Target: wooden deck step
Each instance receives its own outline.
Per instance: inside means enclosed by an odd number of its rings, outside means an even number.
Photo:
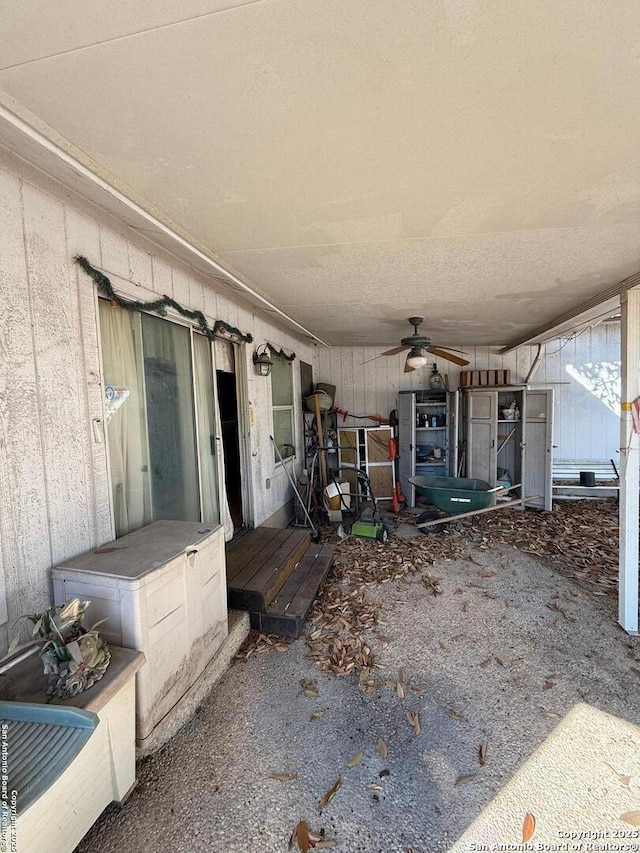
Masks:
[[[329,545],[317,545],[313,544],[309,549],[276,597],[264,612],[250,612],[251,626],[266,633],[297,638],[301,634],[307,615],[334,562],[334,547]]]
[[[285,529],[258,527],[240,538],[237,542],[232,541],[227,549],[227,586],[229,607],[254,612],[259,611],[264,612],[269,604],[274,600],[305,554],[310,544],[310,535],[308,530],[289,528]]]

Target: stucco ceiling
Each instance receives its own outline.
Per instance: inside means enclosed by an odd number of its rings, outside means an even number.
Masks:
[[[420,313],[435,343],[507,344],[640,269],[640,9],[637,0],[538,0],[321,0],[203,0],[105,4],[23,1],[2,6],[1,101],[195,243],[309,329],[333,344],[392,344],[410,331],[405,318]]]

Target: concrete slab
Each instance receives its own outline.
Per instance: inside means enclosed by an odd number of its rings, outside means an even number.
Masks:
[[[444,853],[458,839],[577,703],[584,702],[636,724],[640,721],[640,640],[626,636],[615,624],[614,599],[593,597],[575,581],[553,572],[546,564],[513,548],[478,545],[456,559],[424,560],[423,570],[441,579],[442,594],[435,597],[418,574],[361,590],[382,604],[381,621],[367,635],[378,664],[371,673],[378,686],[371,694],[360,691],[357,678],[327,675],[305,657],[307,646],[302,637],[282,652],[254,653],[247,661],[235,661],[182,730],[161,751],[139,764],[139,785],[122,810],[110,808],[79,847],[79,853],[127,853],[141,850],[222,853],[286,853],[290,834],[299,819],[337,839],[337,852],[364,853]],[[400,560],[396,550],[375,545],[363,552],[369,559]],[[329,805],[321,811],[318,801],[339,777],[343,783]],[[305,694],[299,682],[303,678],[317,681],[318,699]],[[420,715],[420,735],[408,722],[407,711]],[[402,667],[407,674],[400,696],[395,684]],[[271,774],[296,773],[292,781],[279,781]],[[365,755],[355,767],[348,767],[349,760],[362,750]],[[389,755],[383,760],[377,739],[386,743]],[[485,765],[479,763],[479,748],[486,743]],[[567,801],[572,796],[570,782],[565,783]],[[597,775],[593,786],[601,786],[604,777]]]
[[[585,704],[577,704],[452,848],[452,853],[469,853],[496,849],[501,845],[528,845],[524,849],[557,851],[590,849],[594,851],[640,849],[639,830],[620,818],[630,812],[640,813],[640,728]],[[522,831],[527,814],[535,819],[528,819],[532,833]]]

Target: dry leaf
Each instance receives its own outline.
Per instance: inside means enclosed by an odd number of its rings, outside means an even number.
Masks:
[[[630,812],[626,812],[621,815],[619,819],[624,822],[632,826],[640,826],[640,811],[634,811]]]
[[[487,570],[482,569],[484,570],[478,571],[478,575],[483,578],[489,578],[493,577],[497,573]]]
[[[383,786],[375,782],[371,782],[370,784],[369,782],[368,788],[374,790],[384,790]]]
[[[615,770],[608,762],[603,762],[605,767],[606,767],[618,778],[622,785],[628,787],[632,778],[628,775],[624,775]]]
[[[635,675],[640,676],[640,669],[639,669],[635,667],[631,666],[630,669]]]
[[[292,773],[274,773],[270,774],[271,778],[276,780],[285,782],[286,781],[293,781],[298,779],[298,775],[297,771]]]
[[[419,713],[407,711],[406,715],[409,722],[413,727],[416,735],[419,735],[421,731]]]
[[[559,719],[562,715],[558,713],[553,711],[549,711],[541,707],[541,711],[542,715],[548,718],[554,718]]]
[[[386,760],[388,753],[388,747],[386,743],[382,738],[378,738],[378,750],[383,760]]]
[[[317,710],[312,713],[310,717],[310,721],[313,721],[323,716],[325,712],[321,710]]]
[[[552,689],[555,685],[554,683],[549,681],[545,681],[545,682],[542,689],[547,690]]]
[[[535,818],[533,814],[528,812],[525,816],[523,821],[522,832],[522,843],[527,843],[531,838],[535,832],[536,822]]]
[[[449,709],[447,713],[453,719],[460,721],[466,721],[466,718],[465,718],[460,714],[453,709]]]
[[[476,775],[474,772],[470,774],[462,774],[456,779],[455,786],[469,782],[474,779]]]
[[[495,659],[496,663],[502,667],[504,667],[504,662],[501,658],[496,656]]]
[[[397,696],[402,700],[405,696],[405,692],[403,687],[399,680],[396,686],[396,690]]]
[[[404,683],[406,679],[405,669],[401,668],[399,671],[398,680],[400,683]]]
[[[491,657],[484,660],[480,663],[480,668],[485,668],[490,665],[493,659]]]
[[[466,638],[466,635],[463,633],[459,633],[461,634],[457,634],[452,637],[451,638],[452,641],[459,641]]]
[[[336,847],[337,843],[336,839],[332,838],[324,838],[318,842],[313,846],[317,849],[327,849]]]
[[[479,748],[478,755],[478,759],[481,766],[485,766],[487,752],[488,748],[488,742],[484,741]]]
[[[442,641],[438,641],[438,643],[439,647],[443,650],[447,650],[447,646]]]
[[[364,751],[358,751],[347,763],[347,767],[351,768],[359,764],[362,760],[365,754]]]
[[[310,848],[309,827],[305,821],[300,821],[294,830],[289,843],[289,850],[292,847],[294,839],[297,841],[299,848],[302,853],[308,853]]]
[[[323,795],[319,802],[319,808],[321,809],[330,803],[333,798],[341,786],[342,782],[340,776],[338,778],[331,788]]]

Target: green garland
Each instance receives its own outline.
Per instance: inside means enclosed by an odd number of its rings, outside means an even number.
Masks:
[[[193,321],[197,327],[201,331],[210,339],[217,337],[235,337],[246,343],[250,343],[254,340],[251,334],[242,331],[220,320],[216,320],[213,326],[209,326],[205,317],[201,311],[184,308],[172,298],[166,295],[159,299],[146,302],[125,299],[116,294],[108,277],[92,266],[85,257],[79,255],[74,257],[74,261],[91,277],[97,286],[100,293],[107,297],[111,302],[128,311],[151,312],[166,316],[166,308],[171,307],[183,316]]]
[[[294,361],[296,357],[295,353],[292,351],[290,355],[285,352],[285,350],[279,348],[267,341],[266,345],[274,356],[285,359],[290,362]]]

